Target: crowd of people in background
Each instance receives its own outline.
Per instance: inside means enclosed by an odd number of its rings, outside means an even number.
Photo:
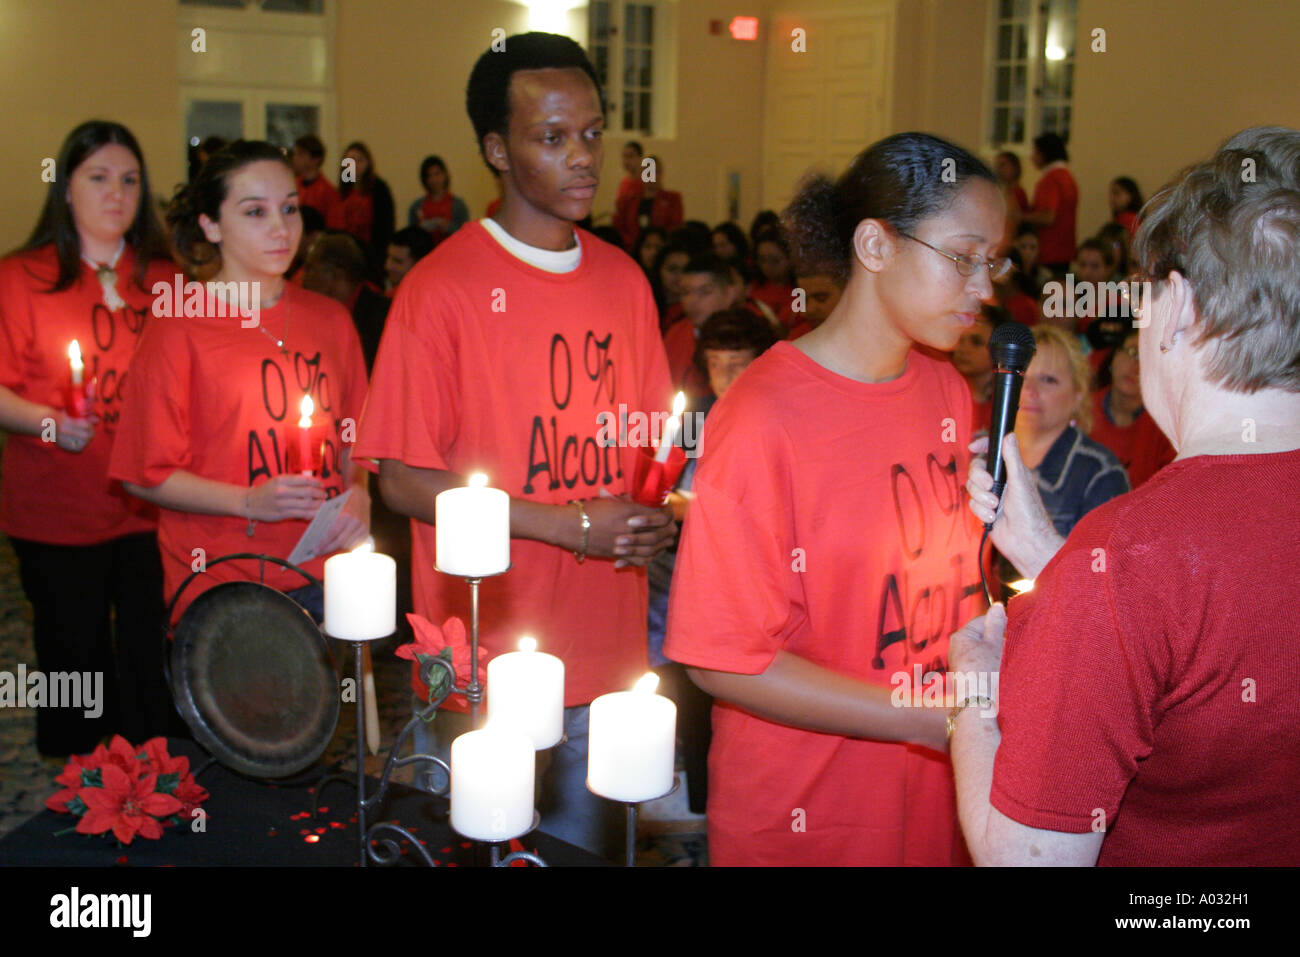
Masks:
[[[1147,482],[1174,458],[1174,447],[1146,411],[1131,301],[1101,294],[1127,279],[1144,195],[1127,175],[1107,184],[1111,219],[1081,242],[1077,230],[1079,191],[1060,135],[1035,137],[1031,159],[1040,174],[1029,197],[1017,154],[1001,152],[992,165],[933,136],[901,133],[865,149],[838,183],[816,176],[798,185],[789,210],[758,212],[749,227],[691,219],[684,195],[665,187],[663,160],[627,141],[610,223],[592,223],[602,113],[593,68],[572,40],[533,33],[476,65],[466,99],[481,151],[501,194],[476,221],[437,154],[418,165],[420,191],[399,230],[392,192],[365,142],[348,142],[334,165],[319,137],[304,134],[286,151],[266,143],[202,141],[197,165],[158,223],[140,146],[120,124],[90,121],[71,132],[58,157],[58,180],[26,245],[0,263],[0,424],[8,433],[0,485],[0,528],[13,540],[36,619],[36,654],[45,670],[100,668],[117,678],[102,720],[38,713],[38,749],[53,756],[89,749],[105,732],[175,733],[156,642],[167,597],[189,573],[193,540],[215,551],[286,554],[323,500],[351,493],[321,555],[304,566],[319,577],[322,557],[374,533],[399,560],[403,606],[453,608],[464,596],[432,581],[432,493],[461,484],[470,466],[495,457],[512,499],[516,599],[487,590],[488,645],[504,643],[520,608],[547,605],[552,635],[574,632],[563,792],[581,796],[587,701],[620,683],[647,651],[679,701],[693,809],[704,809],[710,692],[721,699],[713,783],[724,795],[709,806],[716,861],[760,863],[845,854],[856,817],[904,779],[915,803],[867,842],[891,862],[964,863],[958,832],[935,834],[923,853],[893,847],[907,828],[927,829],[954,801],[940,724],[933,716],[892,712],[857,671],[902,649],[833,638],[839,622],[823,616],[850,591],[829,556],[856,554],[890,595],[899,549],[912,547],[893,481],[901,544],[878,476],[841,475],[842,464],[859,453],[888,472],[952,455],[931,424],[970,399],[961,445],[988,430],[994,377],[987,343],[1003,322],[1029,325],[1037,349],[1025,377],[1014,443],[1052,534],[1064,540],[1094,509]],[[590,375],[593,331],[613,322],[615,345],[597,343],[597,398],[657,409],[663,388],[685,393],[691,413],[710,423],[710,452],[688,468],[661,510],[596,493],[613,473],[597,447],[596,477],[588,479],[587,411],[518,386],[561,341]],[[188,277],[261,285],[261,327],[251,333],[207,312],[175,323],[150,319],[151,284],[182,267]],[[512,109],[541,122],[541,105],[509,85],[520,69],[544,75],[561,113],[576,185],[522,181],[520,168],[545,148],[520,137],[508,121]],[[361,420],[357,449],[334,436],[315,470],[291,466],[282,424],[301,391],[333,425]],[[753,844],[753,833],[788,830],[785,803],[769,821],[747,803],[759,778],[791,798],[817,784],[817,809],[836,822],[817,839]],[[486,334],[492,285],[510,269],[531,321],[504,337]],[[62,404],[71,338],[85,343],[87,379],[98,385],[92,414]],[[858,480],[871,499],[872,536],[821,508]],[[968,522],[947,532],[959,575],[982,560]],[[827,560],[792,585],[789,545],[814,541]],[[960,180],[950,188],[901,172],[934,168],[940,156],[957,156]],[[285,574],[268,579],[320,618],[320,587],[302,588]],[[608,838],[559,818],[557,834],[588,847]],[[947,582],[949,555],[933,548],[918,567]],[[649,613],[635,577],[615,573],[629,565],[649,567]],[[549,413],[554,446],[527,425],[541,408]],[[989,257],[957,252],[952,237],[973,235]],[[88,600],[70,604],[54,583],[75,579]],[[949,502],[930,511],[952,516],[960,496],[954,457]],[[1000,563],[1008,584],[1027,563],[1018,551]],[[695,522],[678,561],[674,523]],[[934,747],[922,760],[899,749],[906,740]],[[1095,291],[1079,309],[1067,289]],[[215,579],[252,574],[231,563]],[[950,597],[954,614],[976,589]],[[719,638],[728,614],[738,628]]]

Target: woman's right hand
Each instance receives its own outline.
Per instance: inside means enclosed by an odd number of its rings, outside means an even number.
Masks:
[[[281,475],[251,489],[247,495],[248,518],[264,522],[275,522],[290,519],[312,519],[326,498],[322,483],[315,476],[291,475]]]
[[[996,547],[1025,578],[1034,579],[1065,541],[1053,527],[1032,477],[1021,458],[1015,433],[1008,433],[1003,442],[1003,458],[1006,468],[1006,486],[1001,500],[992,492],[993,478],[987,470],[985,455],[988,451],[989,439],[986,435],[976,439],[968,448],[977,455],[972,459],[966,488],[970,496],[969,508],[983,524],[993,523],[991,538]]]
[[[71,416],[65,411],[57,411],[54,416],[55,423],[54,432],[56,446],[65,451],[76,454],[83,452],[94,438],[96,425],[99,421],[99,417],[93,414],[87,417],[79,418]]]

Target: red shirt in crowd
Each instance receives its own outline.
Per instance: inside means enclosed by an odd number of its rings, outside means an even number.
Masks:
[[[665,655],[689,666],[741,674],[762,674],[781,650],[858,680],[896,691],[917,677],[946,672],[949,635],[984,607],[976,559],[979,525],[966,507],[962,486],[968,470],[971,411],[970,389],[948,362],[912,352],[902,375],[889,383],[864,384],[827,371],[790,343],[780,342],[750,365],[708,417],[672,586]],[[789,727],[719,700],[714,706],[708,814],[710,857],[718,865],[950,865],[969,862],[957,819],[948,756],[917,745],[850,738]]]
[[[1106,411],[1105,400],[1109,389],[1098,389],[1092,393],[1093,423],[1089,436],[1107,447],[1118,457],[1128,473],[1131,487],[1135,489],[1175,459],[1176,451],[1148,413],[1141,411],[1129,427],[1121,427],[1114,424]]]
[[[1137,213],[1130,210],[1124,210],[1114,215],[1114,221],[1125,228],[1131,237],[1135,235],[1138,227],[1139,221]]]
[[[788,309],[792,302],[793,287],[785,284],[762,281],[751,284],[747,292],[748,297],[763,303],[771,309],[774,315],[781,317],[785,315],[793,319],[796,315]],[[796,324],[783,319],[787,327]]]
[[[1032,327],[1039,322],[1040,314],[1037,302],[1031,297],[1023,293],[1017,292],[1009,297],[1003,305],[1013,320],[1027,326]]]
[[[1300,451],[1273,454],[1198,456],[1174,462],[1140,488],[1100,506],[1084,517],[1027,594],[1011,600],[999,692],[1001,739],[994,767],[991,802],[1003,814],[1027,826],[1075,834],[1106,828],[1098,864],[1121,866],[1294,865],[1300,858],[1300,700],[1295,693],[1300,564]]]
[[[297,178],[299,206],[313,206],[324,218],[328,229],[341,229],[345,228],[342,206],[342,202],[334,185],[323,176],[318,176],[309,182]]]
[[[342,223],[341,228],[357,239],[364,245],[369,244],[372,238],[373,220],[373,195],[364,193],[355,185],[340,203],[341,219]]]
[[[1055,163],[1048,166],[1035,186],[1033,205],[1033,210],[1037,212],[1049,209],[1055,211],[1055,218],[1051,226],[1038,226],[1039,248],[1039,261],[1047,266],[1072,263],[1076,250],[1076,219],[1078,199],[1078,187],[1072,175],[1064,163]]]
[[[638,179],[634,192],[625,192],[620,188],[612,223],[619,232],[626,250],[633,249],[642,229],[655,225],[670,233],[682,225],[684,218],[681,192],[660,189],[652,199],[648,217],[643,221],[640,212],[643,191],[642,184]]]
[[[203,478],[252,487],[289,471],[288,449],[297,439],[301,397],[312,396],[315,421],[329,422],[321,477],[328,497],[339,495],[349,484],[341,469],[344,443],[353,437],[367,390],[364,359],[353,322],[340,303],[286,282],[280,301],[260,313],[260,327],[242,328],[240,317],[181,317],[157,319],[148,328],[137,353],[110,470],[111,477],[146,487],[158,486],[180,468]],[[202,548],[207,562],[229,553],[252,552],[287,558],[307,527],[305,519],[257,523],[250,538],[246,518],[162,509],[158,531],[168,597],[193,570],[195,548]],[[174,616],[178,616],[198,594],[221,581],[258,579],[256,562],[230,562],[212,566],[189,586]],[[267,564],[265,583],[284,592],[307,585],[301,575]],[[303,563],[302,569],[319,578],[323,575],[323,556]],[[284,339],[286,356],[267,333]]]
[[[674,389],[685,391],[689,399],[698,399],[713,394],[706,376],[702,374],[694,361],[698,340],[695,328],[689,318],[684,316],[672,325],[664,336],[664,346],[668,362],[669,372]]]
[[[104,304],[102,285],[91,268],[83,262],[78,280],[69,288],[53,295],[47,292],[57,276],[57,257],[52,245],[6,257],[0,264],[0,384],[27,401],[64,409],[64,389],[72,382],[67,347],[76,338],[84,359],[83,383],[98,378],[93,410],[101,418],[92,441],[79,453],[66,452],[38,435],[9,434],[5,440],[0,485],[0,531],[16,538],[61,545],[88,545],[156,528],[157,510],[130,495],[107,475],[121,413],[123,388],[142,332],[151,321],[152,285],[159,281],[170,282],[176,269],[168,260],[151,263],[141,290],[134,282],[135,254],[128,244],[116,263],[117,289],[126,307],[112,311]]]
[[[617,423],[621,406],[628,414],[669,410],[672,396],[653,298],[639,266],[619,250],[578,229],[582,261],[571,273],[551,273],[523,262],[500,245],[479,222],[470,222],[446,240],[404,277],[390,312],[374,369],[374,383],[358,437],[357,460],[375,470],[380,459],[395,459],[415,468],[486,473],[490,485],[518,498],[555,505],[629,491],[638,448],[601,447],[602,421]],[[480,587],[481,643],[485,658],[516,648],[521,635],[535,636],[541,649],[565,661],[565,705],[583,705],[602,693],[628,689],[647,668],[647,588],[645,571],[590,558],[580,565],[569,551],[540,542],[515,538],[511,544],[512,568],[504,575],[485,579]],[[435,572],[436,527],[415,520],[413,527],[413,593],[416,612],[439,624],[453,614],[470,621],[469,591],[463,580]],[[424,693],[413,670],[413,689]]]

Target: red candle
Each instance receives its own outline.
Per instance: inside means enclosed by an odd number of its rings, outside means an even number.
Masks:
[[[304,395],[300,405],[301,416],[298,422],[296,442],[297,458],[297,469],[303,475],[311,475],[320,468],[322,456],[321,438],[313,426],[312,417],[314,410],[314,403],[309,395]]]

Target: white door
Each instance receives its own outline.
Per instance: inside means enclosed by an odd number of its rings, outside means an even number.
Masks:
[[[775,11],[770,21],[764,104],[764,174],[761,192],[763,207],[779,211],[787,204],[801,178],[813,167],[836,177],[862,148],[887,134],[892,104],[892,59],[895,12],[893,0],[865,0],[848,10],[792,12]]]

